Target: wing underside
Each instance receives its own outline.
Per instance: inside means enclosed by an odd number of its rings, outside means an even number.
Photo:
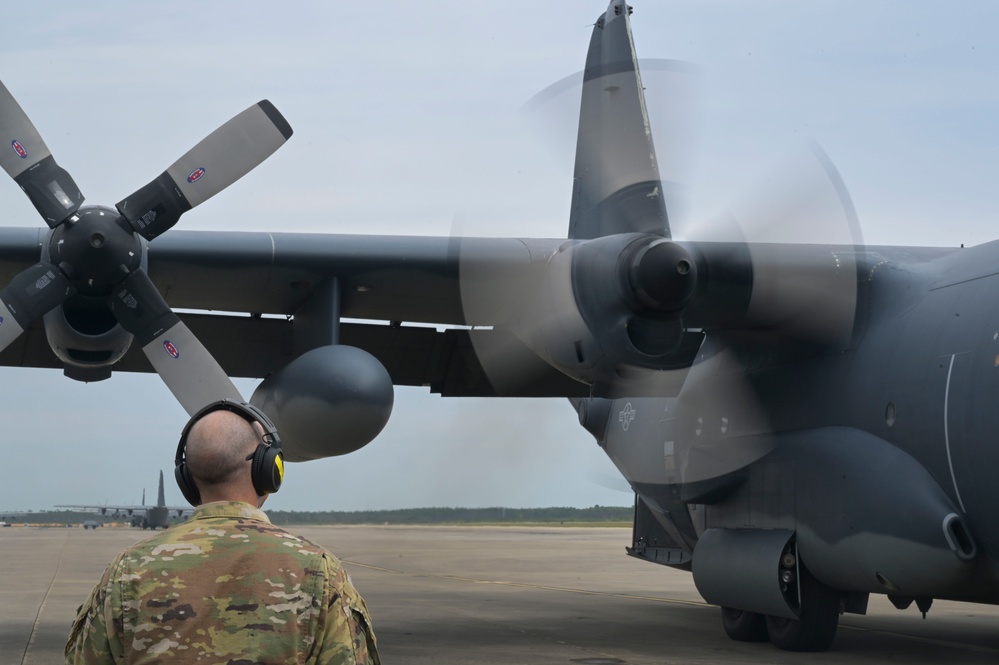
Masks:
[[[468,321],[461,303],[461,264],[510,266],[527,263],[530,252],[543,253],[560,241],[530,241],[535,247],[526,250],[524,241],[508,239],[463,240],[460,255],[453,239],[446,238],[173,231],[149,246],[149,275],[159,292],[231,377],[266,378],[314,344],[305,314],[331,283],[338,296],[340,324],[336,334],[338,343],[365,349],[383,363],[396,385],[422,386],[446,396],[584,396],[589,387],[558,372],[488,320]],[[59,369],[63,367],[51,350],[40,320],[0,354],[0,365]],[[34,229],[0,229],[0,282],[37,261],[41,235]],[[484,368],[477,350],[495,344],[518,356],[517,373],[504,380],[502,368]],[[114,367],[116,371],[153,372],[145,354],[135,344]]]
[[[309,349],[330,342],[362,348],[383,363],[395,385],[422,386],[446,396],[588,397],[589,386],[556,370],[506,324],[520,315],[515,307],[538,280],[537,275],[567,241],[563,239],[455,239],[438,237],[175,231],[150,244],[148,273],[157,290],[231,377],[266,378]],[[0,228],[0,284],[39,260],[42,233],[35,229]],[[52,352],[42,323],[37,321],[0,354],[0,365],[59,369],[63,367]],[[931,248],[867,248],[879,260],[927,260],[941,253]],[[153,372],[145,355],[135,344],[114,367],[116,371]],[[469,307],[469,280],[489,285],[491,308]],[[316,312],[320,310],[340,321],[334,333],[317,334]]]

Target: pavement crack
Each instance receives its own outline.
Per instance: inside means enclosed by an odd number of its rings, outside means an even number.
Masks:
[[[45,593],[39,605],[20,661],[20,665],[25,665],[28,661],[28,654],[34,642],[46,602],[50,595],[55,583],[59,576],[68,539],[68,535],[65,535],[59,551],[59,556],[56,567]]]

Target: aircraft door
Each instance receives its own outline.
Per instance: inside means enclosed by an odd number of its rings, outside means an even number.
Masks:
[[[703,505],[693,504],[686,504],[681,501],[682,493],[680,470],[679,445],[677,440],[680,430],[680,424],[677,418],[667,418],[660,421],[659,439],[662,443],[663,455],[663,467],[666,480],[666,484],[670,494],[676,500],[676,510],[685,509],[686,515],[685,523],[689,521],[689,525],[692,535],[702,533],[706,527],[706,512]]]

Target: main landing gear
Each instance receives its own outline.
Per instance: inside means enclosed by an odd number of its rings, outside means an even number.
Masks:
[[[723,626],[728,636],[733,640],[749,642],[771,641],[775,646],[783,650],[802,652],[815,652],[827,650],[834,639],[841,610],[841,594],[816,580],[804,567],[799,567],[800,578],[798,582],[801,596],[800,615],[798,620],[759,614],[725,607],[721,608]]]

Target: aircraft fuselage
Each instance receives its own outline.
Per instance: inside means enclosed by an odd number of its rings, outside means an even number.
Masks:
[[[653,561],[697,569],[697,543],[710,528],[739,534],[783,530],[791,534],[802,560],[821,581],[843,591],[919,599],[937,597],[999,603],[999,528],[990,511],[999,503],[999,486],[992,477],[999,453],[991,440],[999,418],[991,402],[999,392],[999,242],[968,249],[870,248],[857,252],[857,315],[849,344],[822,352],[781,335],[779,343],[767,345],[767,330],[706,332],[706,339],[677,397],[583,401],[598,426],[589,428],[634,488],[654,519],[658,543],[635,542]]]

